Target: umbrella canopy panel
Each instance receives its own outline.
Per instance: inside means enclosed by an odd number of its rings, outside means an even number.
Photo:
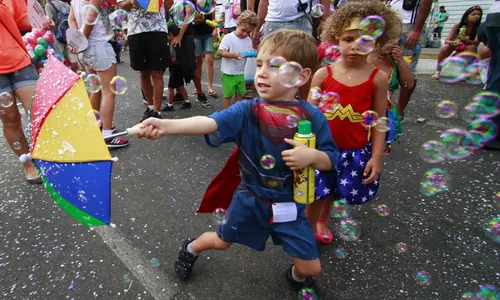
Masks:
[[[88,100],[83,80],[79,78],[76,83],[49,112],[42,124],[34,143],[31,155],[33,159],[38,159],[55,162],[80,162],[107,161],[111,161],[111,156],[102,136],[93,111]]]
[[[41,173],[48,189],[49,193],[58,205],[70,215],[87,226],[96,226],[110,223],[110,203],[111,179],[110,177],[112,165],[112,161],[106,161],[91,163],[65,163],[49,162],[35,159],[35,162]]]
[[[46,64],[45,69],[37,83],[36,89],[33,98],[32,105],[30,111],[30,124],[29,128],[30,132],[29,136],[30,148],[32,151],[42,124],[46,117],[51,111],[56,103],[60,101],[70,88],[80,79],[79,76],[70,70],[62,63],[52,56],[48,60]]]
[[[159,12],[163,4],[163,0],[138,0],[139,4],[147,11],[156,13]]]

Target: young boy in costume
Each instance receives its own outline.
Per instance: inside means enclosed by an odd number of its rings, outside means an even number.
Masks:
[[[318,63],[316,42],[312,36],[297,30],[281,30],[269,35],[261,44],[257,59],[257,69],[254,80],[256,88],[261,98],[241,101],[220,112],[215,113],[207,117],[201,116],[184,119],[147,119],[142,124],[143,132],[138,136],[156,139],[165,135],[183,134],[188,135],[204,135],[208,144],[213,147],[232,141],[239,147],[238,158],[241,177],[241,182],[234,194],[223,225],[219,225],[216,232],[206,232],[196,239],[187,239],[184,243],[175,264],[176,275],[182,280],[189,279],[197,258],[202,252],[213,249],[224,250],[230,247],[232,243],[239,243],[260,251],[264,250],[267,239],[271,236],[275,245],[282,245],[285,252],[293,257],[293,264],[287,272],[287,278],[295,289],[312,288],[317,294],[318,290],[313,278],[320,273],[321,268],[315,241],[311,226],[305,214],[305,205],[293,202],[293,170],[297,170],[309,165],[318,170],[327,171],[335,171],[338,158],[338,150],[331,137],[326,118],[318,109],[304,101],[296,100],[295,96],[300,86],[308,82]],[[295,61],[303,67],[296,86],[292,88],[283,86],[278,75],[278,68],[269,61],[278,55],[289,61]],[[317,136],[317,149],[309,148],[292,139],[298,128],[292,128],[287,121],[291,115],[298,120],[309,120],[312,124],[312,131]],[[273,168],[261,164],[262,158],[271,159],[275,162]],[[290,221],[276,222],[284,217]]]

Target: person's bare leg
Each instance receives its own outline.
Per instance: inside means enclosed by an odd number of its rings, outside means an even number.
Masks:
[[[101,119],[103,130],[111,130],[115,106],[115,94],[111,91],[111,87],[110,83],[112,78],[116,76],[116,66],[114,63],[111,67],[104,71],[98,71],[97,73],[101,80],[102,86],[101,90],[102,96],[102,101],[100,111],[101,115]]]
[[[322,201],[323,203],[320,215],[318,221],[328,221],[331,212],[331,208],[334,201],[334,198],[330,195],[326,200]],[[319,231],[325,233],[325,236],[330,230],[328,226],[329,225],[319,224],[321,223],[316,223],[316,225],[315,232]]]
[[[447,58],[451,55],[456,48],[456,46],[454,46],[447,44],[442,47],[438,55],[438,57],[436,71],[440,71],[441,69],[441,63]]]
[[[16,89],[15,93],[14,93],[16,98],[20,100],[24,109],[26,114],[27,114],[30,109],[32,98],[34,94],[35,89],[35,85],[31,85],[33,86],[28,86]]]
[[[3,132],[6,140],[12,150],[18,157],[24,154],[29,154],[29,147],[25,136],[23,130],[21,120],[21,116],[17,107],[15,104],[7,108],[2,108],[5,113],[0,114],[0,118],[3,125]],[[31,162],[23,164],[25,172],[27,178],[37,178],[38,176],[37,170]]]
[[[224,242],[223,240],[219,238],[216,232],[205,232],[195,240],[191,244],[192,250],[198,254],[204,251],[211,250],[224,250],[230,247],[231,243]]]
[[[235,103],[237,103],[237,102],[242,100],[243,99],[243,95],[238,94],[240,93],[235,93],[234,99],[235,97]]]
[[[214,91],[213,88],[214,67],[214,57],[213,53],[209,53],[211,54],[205,54],[205,60],[207,73],[208,89],[209,93],[212,91]]]
[[[487,45],[485,46],[480,49],[478,53],[480,61],[486,59],[491,58],[491,52]]]
[[[294,266],[294,270],[295,276],[299,277],[304,279],[310,277],[314,277],[320,274],[321,272],[321,266],[319,258],[317,258],[313,260],[303,260],[296,257],[293,257]]]
[[[184,100],[189,100],[188,92],[187,91],[184,86],[181,86],[177,88],[177,91],[182,95]]]
[[[316,236],[317,229],[316,225],[319,219],[322,212],[323,206],[325,202],[326,201],[314,201],[314,202],[306,206],[306,215],[312,227],[314,236]]]
[[[405,110],[414,91],[417,85],[417,81],[415,78],[414,85],[410,90],[408,87],[402,86],[401,87],[399,98],[397,105],[398,115],[403,116]]]
[[[153,105],[153,85],[151,81],[151,72],[149,71],[140,71],[141,87],[143,91],[145,98],[145,99],[148,104],[149,105]]]
[[[168,88],[168,103],[169,105],[173,105],[173,99],[175,95],[175,89],[173,88]]]
[[[164,88],[163,71],[151,71],[151,76],[153,83],[153,97],[154,109],[156,112],[160,112]]]
[[[203,56],[198,56],[200,57],[196,57],[197,68],[196,69],[194,72],[193,77],[193,81],[198,94],[203,92],[201,84],[201,78],[203,62]]]
[[[231,98],[224,97],[223,100],[224,101],[223,105],[223,109],[227,109],[231,104]]]

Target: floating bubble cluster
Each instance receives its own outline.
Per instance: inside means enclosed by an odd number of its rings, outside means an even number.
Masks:
[[[388,216],[390,214],[389,207],[386,205],[384,204],[380,204],[382,205],[378,205],[376,209],[378,215],[381,216]]]
[[[442,169],[434,168],[429,170],[424,174],[420,187],[421,193],[427,196],[432,196],[449,189],[451,185],[451,177],[448,172]]]
[[[174,22],[180,26],[185,24],[189,24],[193,22],[194,21],[196,9],[194,5],[191,1],[179,1],[174,3],[170,9],[169,12]]]
[[[122,95],[126,93],[128,89],[127,85],[127,81],[124,77],[120,76],[116,76],[114,77],[113,77],[110,83],[110,88],[113,93],[117,95]]]
[[[367,35],[363,35],[356,40],[356,46],[354,50],[354,51],[360,55],[367,55],[373,51],[375,49],[376,41],[374,37]]]
[[[400,242],[398,243],[397,243],[395,247],[397,252],[402,253],[406,253],[408,251],[408,247],[406,243]]]
[[[440,118],[450,118],[456,115],[458,109],[457,104],[453,102],[448,100],[444,100],[439,103],[436,108],[436,115]]]
[[[299,122],[299,118],[297,116],[293,115],[288,115],[286,118],[286,126],[289,128],[295,128],[297,127]]]
[[[272,155],[268,154],[262,156],[260,161],[261,167],[267,170],[273,169],[274,168],[276,163],[274,158]]]
[[[101,81],[100,77],[96,74],[88,74],[84,81],[87,91],[91,93],[96,93],[100,91],[102,87],[101,85]]]
[[[369,110],[362,113],[362,122],[361,124],[365,127],[370,128],[376,126],[378,121],[379,116],[378,116],[377,112],[376,112],[372,110]]]
[[[335,257],[339,259],[344,259],[346,256],[346,252],[344,248],[337,248],[335,251]]]
[[[216,4],[214,0],[197,0],[196,3],[197,10],[202,14],[208,15],[214,12],[216,8]]]
[[[486,236],[492,240],[493,241],[500,244],[500,217],[495,217],[488,222],[486,229]]]
[[[297,299],[300,300],[314,300],[318,299],[316,294],[312,288],[303,288],[301,289],[300,289],[297,295]]]
[[[347,201],[343,200],[335,200],[332,206],[332,209],[331,213],[335,218],[344,219],[348,218],[349,217],[351,213],[351,209]]]
[[[337,45],[331,45],[325,49],[324,58],[323,60],[325,64],[330,65],[337,62],[340,59],[341,55],[341,48]]]
[[[358,222],[352,219],[348,219],[344,220],[341,220],[336,226],[336,230],[339,237],[346,241],[355,241],[359,238],[361,234],[361,230]]]
[[[426,287],[432,284],[431,276],[428,272],[421,270],[422,271],[417,271],[415,279],[416,279],[416,283],[421,286]]]
[[[315,18],[319,18],[323,16],[325,9],[325,8],[322,4],[316,3],[311,8],[311,16]]]
[[[7,108],[11,107],[14,103],[14,99],[11,94],[7,92],[2,92],[4,93],[0,93],[0,108]]]
[[[221,208],[218,208],[214,210],[213,214],[216,221],[219,225],[223,225],[227,223],[227,219],[226,216],[227,212],[225,209]]]
[[[376,39],[376,38],[380,37],[383,33],[385,28],[385,23],[384,19],[380,16],[375,15],[371,15],[363,19],[360,24],[361,29],[364,35],[367,35],[372,37]]]
[[[86,4],[88,5],[83,6],[81,10],[82,19],[83,19],[85,24],[90,25],[94,25],[98,22],[99,16],[99,11],[95,6],[91,4]]]
[[[296,86],[300,83],[302,79],[301,75],[302,69],[301,65],[295,62],[287,62],[280,67],[278,71],[281,84],[286,87],[291,88]]]
[[[112,13],[112,17],[111,17],[113,25],[114,25],[115,29],[120,30],[124,30],[128,28],[128,23],[129,15],[127,11],[122,9],[119,9]]]

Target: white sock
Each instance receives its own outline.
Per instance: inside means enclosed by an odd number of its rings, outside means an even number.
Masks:
[[[168,107],[172,107],[173,106],[173,102],[172,104],[168,103],[167,102]]]
[[[152,110],[154,110],[154,105],[148,105],[148,108]]]
[[[185,102],[190,103],[190,100],[185,100]]]
[[[102,130],[102,136],[105,137],[111,135],[113,132],[113,130]]]
[[[295,264],[292,268],[292,272],[291,270],[293,280],[297,281],[298,282],[304,282],[306,278],[301,278],[297,276],[296,277],[295,270]]]
[[[187,247],[187,251],[193,255],[194,256],[198,256],[199,254],[195,252],[192,248],[192,243],[194,242],[192,242],[188,244]]]

